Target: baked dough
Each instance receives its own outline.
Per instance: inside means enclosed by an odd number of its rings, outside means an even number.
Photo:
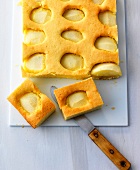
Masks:
[[[103,104],[103,101],[100,95],[92,78],[89,78],[87,79],[77,83],[67,86],[54,90],[54,93],[55,95],[60,108],[61,109],[65,120],[78,116],[87,112],[88,112],[101,108]]]
[[[16,108],[29,124],[34,128],[35,128],[39,126],[55,111],[55,106],[53,103],[45,94],[41,93],[39,89],[35,86],[31,80],[27,79],[24,82],[12,92],[8,98],[9,102]]]
[[[91,72],[97,64],[106,63],[113,63],[119,66],[118,43],[118,32],[116,22],[116,0],[59,0],[22,0],[23,18],[23,29],[24,35],[23,50],[23,54],[22,77],[59,77],[79,79],[87,78],[92,76]],[[65,55],[81,56],[83,59],[83,63],[82,67],[76,66],[75,69],[67,68],[61,63],[62,59]],[[42,67],[43,69],[38,70],[38,71],[26,68],[26,63],[33,55],[44,55],[44,62]],[[104,78],[103,76],[93,76],[94,79],[104,79]],[[117,78],[121,76],[121,73],[117,76],[113,76],[109,78]],[[38,62],[38,60],[34,60],[34,62]],[[68,58],[67,61],[72,60]],[[108,79],[108,75],[105,78]],[[98,41],[101,39],[103,41]]]

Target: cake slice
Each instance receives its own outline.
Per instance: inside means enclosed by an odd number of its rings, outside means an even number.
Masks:
[[[34,84],[31,80],[27,79],[24,82],[12,92],[8,98],[9,102],[16,108],[28,123],[34,128],[35,128],[41,125],[55,110],[55,106],[51,100],[44,94],[40,92],[40,91]]]
[[[54,93],[55,95],[60,108],[61,109],[65,120],[71,119],[72,118],[94,110],[99,109],[102,107],[103,103],[103,101],[100,95],[92,78],[88,78],[88,79],[64,87],[54,90]]]

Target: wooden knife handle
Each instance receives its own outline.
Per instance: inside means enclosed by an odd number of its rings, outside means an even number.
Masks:
[[[106,155],[120,170],[127,170],[131,167],[131,163],[115,148],[100,132],[95,128],[92,132],[89,133],[89,136],[91,139]]]

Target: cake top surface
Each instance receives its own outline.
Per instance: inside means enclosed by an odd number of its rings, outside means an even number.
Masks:
[[[52,0],[54,1],[46,0],[39,1],[33,0],[22,0],[23,16],[23,29],[24,33],[23,52],[23,61],[24,63],[28,62],[35,55],[44,55],[44,58],[42,62],[42,67],[34,70],[32,66],[27,68],[26,64],[24,64],[22,71],[23,71],[23,76],[27,77],[34,76],[48,76],[72,78],[83,78],[90,77],[92,68],[96,65],[102,63],[114,63],[118,65],[119,61],[117,44],[118,40],[118,35],[116,21],[116,1],[114,0],[95,1],[91,0],[71,0],[67,1],[61,0]],[[38,58],[36,57],[33,62],[38,61]]]

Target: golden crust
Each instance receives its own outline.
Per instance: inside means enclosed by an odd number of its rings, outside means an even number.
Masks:
[[[114,39],[118,42],[118,38],[117,25],[110,27],[101,23],[98,18],[98,13],[105,11],[111,11],[116,14],[116,0],[105,0],[101,5],[97,5],[92,2],[94,1],[88,0],[73,0],[66,2],[55,0],[52,1],[48,0],[44,0],[40,2],[36,2],[33,0],[22,0],[23,14],[23,30],[26,30],[30,29],[40,31],[44,31],[46,36],[45,40],[41,44],[33,45],[27,45],[23,43],[23,61],[28,58],[32,55],[36,53],[41,53],[46,54],[45,64],[46,66],[44,70],[37,73],[29,72],[22,67],[22,77],[60,77],[80,79],[86,78],[91,76],[90,71],[96,64],[101,63],[114,63],[119,64],[118,50],[115,52],[111,52],[100,50],[94,47],[94,43],[98,37],[103,36],[108,36]],[[67,53],[71,53],[82,56],[84,59],[84,66],[81,70],[71,71],[64,68],[60,63],[61,57]],[[30,15],[32,10],[41,7],[46,9],[50,9],[52,13],[51,19],[44,24],[38,24],[30,20]],[[81,21],[75,22],[70,21],[65,19],[62,15],[66,9],[74,9],[74,8],[82,10],[84,12],[85,16]],[[78,30],[84,35],[84,39],[77,43],[64,39],[60,36],[62,32],[69,29]]]
[[[55,90],[54,93],[58,102],[59,106],[63,113],[65,120],[67,120],[69,119],[85,113],[90,111],[93,110],[101,108],[103,104],[103,101],[97,89],[95,84],[92,79],[93,78],[89,78],[87,79],[82,81],[65,87],[60,88]],[[88,100],[89,101],[88,104],[78,108],[72,108],[67,105],[66,102],[68,96],[78,91],[82,91],[86,92]]]
[[[23,82],[23,83],[10,94],[8,98],[7,98],[12,105],[16,108],[29,124],[34,128],[35,128],[41,124],[44,121],[53,113],[55,109],[55,105],[52,102],[45,94],[41,93],[39,89],[35,86],[31,80],[27,79]],[[37,95],[38,96],[40,101],[39,104],[33,113],[30,113],[25,110],[21,105],[20,102],[20,98],[27,93],[33,93]]]

